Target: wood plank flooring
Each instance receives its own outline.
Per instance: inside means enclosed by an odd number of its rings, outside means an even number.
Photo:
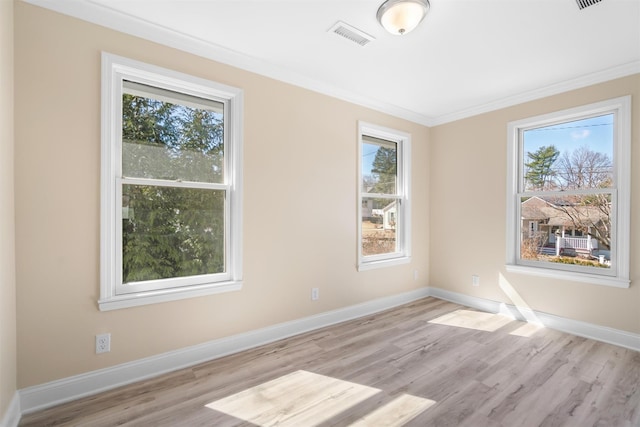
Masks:
[[[305,334],[25,416],[19,426],[216,426],[225,427],[308,426],[399,427],[449,426],[492,427],[566,426],[640,427],[640,353],[630,350],[489,314],[430,297],[383,312]]]

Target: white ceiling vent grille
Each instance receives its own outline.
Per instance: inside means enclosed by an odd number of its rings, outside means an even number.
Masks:
[[[334,33],[347,39],[361,46],[365,46],[376,39],[373,37],[362,31],[341,21],[339,21],[327,31],[331,33]]]
[[[581,10],[589,6],[595,5],[596,4],[602,1],[603,0],[576,0],[577,3],[580,10]]]

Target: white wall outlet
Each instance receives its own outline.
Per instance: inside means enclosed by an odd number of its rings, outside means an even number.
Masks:
[[[479,275],[472,275],[472,286],[474,286],[478,287],[480,284],[480,279]]]
[[[413,271],[413,280],[416,281],[417,281],[419,276],[418,274],[418,270],[417,269]]]
[[[96,354],[110,352],[110,333],[105,333],[107,334],[102,334],[96,335],[95,339],[96,349]]]
[[[311,300],[315,300],[314,301],[319,299],[319,288],[312,288],[311,293]]]

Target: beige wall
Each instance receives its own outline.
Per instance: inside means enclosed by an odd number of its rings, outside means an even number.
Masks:
[[[16,243],[18,295],[18,386],[22,388],[354,304],[427,286],[428,272],[428,128],[257,75],[125,35],[19,2],[16,6]],[[239,87],[245,90],[244,153],[244,290],[237,292],[107,312],[98,311],[96,301],[99,294],[100,54],[102,50]],[[412,133],[413,141],[413,259],[412,264],[360,273],[356,272],[356,164],[358,119]],[[112,333],[112,352],[94,355],[94,335],[105,332]],[[320,301],[310,302],[310,288],[320,287]],[[413,270],[418,270],[420,280],[414,281]]]
[[[0,95],[0,154],[0,421],[16,391],[16,335],[15,285],[14,206],[14,148],[13,113],[13,1],[0,1]]]
[[[519,295],[532,309],[560,316],[640,334],[640,184],[640,148],[639,143],[640,121],[640,74],[489,113],[432,128],[430,135],[431,153],[430,232],[430,286],[502,302],[515,303]],[[515,274],[505,273],[506,247],[506,148],[507,122],[629,94],[633,97],[631,245],[630,259],[632,284],[629,289],[623,289]],[[471,274],[480,274],[481,287],[471,287]]]
[[[622,79],[436,127],[431,129],[299,88],[18,2],[15,21],[15,127],[16,261],[18,341],[18,388],[34,385],[401,292],[428,285],[496,301],[512,302],[509,295],[516,291],[532,309],[640,334],[640,247],[640,187],[633,186],[631,269],[633,284],[628,290],[505,273],[506,123],[512,120],[627,94],[634,95],[633,183],[640,182],[640,151],[638,147],[640,76]],[[99,290],[100,56],[102,50],[235,86],[245,90],[244,203],[244,289],[239,292],[106,312],[97,311]],[[413,137],[413,262],[407,265],[358,273],[356,269],[356,187],[357,119],[410,132]],[[11,348],[5,355],[4,342],[16,337],[2,326],[2,405],[16,385],[6,378],[15,366]],[[112,353],[94,355],[94,335],[105,332],[112,333]],[[11,228],[10,214],[0,210],[0,226]],[[321,300],[310,302],[310,288],[320,287]],[[3,278],[3,291],[14,289],[12,275]],[[12,259],[13,249],[2,246],[2,262]],[[481,287],[471,287],[471,274],[480,274]],[[6,160],[3,154],[1,182],[6,186]],[[10,116],[3,105],[1,118]],[[418,270],[419,280],[413,281],[413,271]]]

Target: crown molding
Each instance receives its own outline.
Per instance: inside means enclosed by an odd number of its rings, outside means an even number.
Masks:
[[[21,0],[24,2],[70,16],[101,26],[173,48],[303,88],[429,127],[440,125],[519,104],[631,75],[640,73],[640,61],[636,61],[564,81],[541,88],[520,93],[479,105],[437,116],[429,116],[370,97],[359,95],[319,80],[313,79],[263,60],[255,58],[222,46],[127,14],[90,0]]]
[[[640,73],[640,60],[629,63],[558,83],[541,88],[525,92],[459,111],[431,118],[430,122],[430,126],[435,126],[452,122],[485,113],[521,104],[527,102],[558,94],[627,76]]]
[[[127,14],[89,0],[21,0],[27,3],[127,34],[157,43],[215,61],[313,91],[416,123],[429,126],[430,121],[428,117],[401,107],[384,102],[371,97],[359,95],[315,79],[310,78],[263,60],[255,58],[211,42]]]

